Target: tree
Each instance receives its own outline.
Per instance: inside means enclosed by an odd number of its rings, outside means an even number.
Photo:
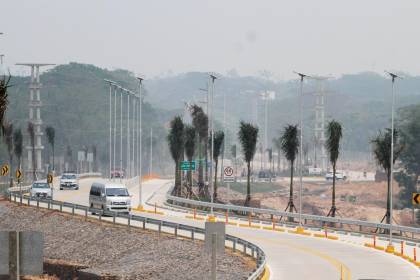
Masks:
[[[55,135],[55,130],[52,126],[48,126],[45,128],[46,134],[46,135],[48,142],[50,145],[52,149],[52,158],[53,156],[52,165],[52,169],[54,172],[55,168],[55,157],[54,153]]]
[[[417,191],[417,183],[419,179],[420,173],[420,105],[412,105],[401,109],[399,113],[400,117],[399,123],[400,141],[401,144],[404,148],[401,153],[399,158],[403,169],[395,178],[400,186],[399,201],[400,207],[411,207],[411,201],[412,193]]]
[[[290,163],[290,178],[289,201],[285,211],[289,210],[289,212],[293,212],[293,208],[297,212],[296,208],[293,201],[293,185],[294,167],[294,163],[296,159],[298,152],[299,143],[298,136],[298,130],[297,125],[287,125],[284,129],[283,135],[281,137],[281,148],[286,158]],[[289,218],[289,220],[293,221],[293,218]]]
[[[20,129],[18,129],[14,131],[13,140],[14,138],[14,153],[17,159],[17,165],[20,170],[21,166],[21,161],[23,150],[23,138],[22,133]]]
[[[97,168],[97,148],[96,144],[95,144],[91,146],[93,158],[93,162],[92,171],[95,172],[96,172]]]
[[[4,75],[2,79],[0,79],[0,129],[4,129],[5,116],[7,108],[9,103],[8,98],[8,88],[10,87],[9,82],[11,77],[9,76],[7,80],[5,76]]]
[[[271,181],[271,177],[273,172],[273,149],[271,148],[267,148],[269,149],[266,149],[268,155],[269,163],[270,179]]]
[[[5,123],[3,127],[4,141],[7,147],[9,158],[10,170],[13,170],[13,127],[12,123],[8,122],[6,123]],[[9,176],[10,186],[11,188],[13,185],[13,179],[12,172],[9,172]]]
[[[330,210],[327,216],[335,217],[336,211],[336,201],[335,199],[336,195],[335,191],[336,175],[336,164],[338,159],[340,147],[340,141],[342,137],[342,128],[340,123],[334,120],[332,120],[327,124],[327,128],[326,132],[327,136],[326,143],[326,148],[329,154],[329,158],[332,165],[333,171],[333,177],[332,200],[332,205]]]
[[[184,143],[185,153],[188,161],[191,162],[193,161],[193,157],[195,152],[196,136],[196,131],[194,127],[190,125],[185,125],[184,129],[185,131],[185,141]],[[192,195],[192,189],[193,183],[192,172],[190,168],[187,173],[188,179],[188,196],[191,197]]]
[[[278,138],[273,138],[273,143],[275,148],[276,148],[278,156],[277,154],[277,173],[280,173],[280,164],[281,148],[281,139],[280,137]]]
[[[215,163],[214,178],[214,184],[213,201],[217,201],[217,177],[218,163],[218,159],[221,153],[224,140],[224,132],[222,131],[218,131],[214,133],[213,146],[213,159]],[[210,143],[210,138],[209,141]]]
[[[243,155],[245,160],[247,164],[247,193],[245,202],[245,206],[249,205],[251,198],[250,184],[251,166],[251,161],[252,161],[256,151],[256,146],[258,137],[258,133],[259,129],[255,126],[250,123],[248,123],[241,121],[239,130],[238,135],[242,148]]]
[[[205,165],[206,175],[208,170],[207,165],[207,149],[208,127],[208,117],[200,106],[194,104],[189,108],[192,118],[192,124],[198,134],[198,153],[199,157],[198,172],[198,181],[199,193],[202,197],[204,194],[204,177],[203,170],[204,172],[203,163],[203,152],[205,152]],[[207,179],[207,174],[206,177]]]
[[[67,168],[71,170],[73,168],[73,164],[72,149],[70,145],[67,145],[66,150],[66,162],[68,163],[68,167]],[[65,170],[68,171],[70,170]]]
[[[30,144],[32,151],[32,168],[33,180],[37,180],[36,175],[36,168],[37,170],[35,155],[35,130],[34,126],[32,122],[29,122],[28,124],[27,131],[29,135],[30,140]]]
[[[386,217],[386,223],[390,224],[390,209],[391,207],[390,202],[391,194],[390,190],[391,170],[391,129],[387,128],[385,132],[379,131],[379,134],[371,141],[373,145],[373,153],[378,165],[382,167],[385,171],[387,176],[387,209],[383,219],[382,218],[381,223]],[[402,146],[397,144],[398,136],[398,132],[396,129],[393,136],[394,138],[394,153],[393,162],[395,162],[399,156],[402,151]]]
[[[175,184],[174,193],[179,196],[181,191],[181,176],[180,163],[182,159],[184,151],[184,125],[182,121],[181,117],[177,116],[170,122],[170,130],[167,138],[171,155],[175,163]]]

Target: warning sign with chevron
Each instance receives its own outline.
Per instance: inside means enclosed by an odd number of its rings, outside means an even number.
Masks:
[[[2,166],[1,171],[1,176],[7,176],[9,172],[9,166],[10,165],[6,164]]]
[[[419,205],[420,203],[420,193],[413,193],[412,196],[412,204],[415,205]]]

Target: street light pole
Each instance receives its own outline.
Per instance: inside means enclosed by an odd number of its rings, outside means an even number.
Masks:
[[[104,80],[109,83],[109,179],[111,179],[112,161],[112,87],[114,83],[113,82],[109,80]]]
[[[117,109],[116,105],[117,97],[117,86],[115,86],[114,89],[114,132],[113,139],[114,137],[113,148],[113,171],[115,171],[116,152],[116,119]],[[111,176],[112,178],[112,175]]]
[[[123,96],[122,92],[123,90],[120,86],[120,172],[122,172],[123,168],[122,163],[123,165],[123,150],[122,146],[123,138],[123,112],[122,114],[123,108]],[[122,179],[120,174],[120,176],[120,182]]]
[[[144,79],[140,77],[136,77],[139,81],[139,115],[138,134],[139,132],[138,139],[139,142],[138,147],[138,154],[139,182],[139,199],[138,210],[143,210],[142,199],[142,82]]]
[[[128,93],[127,98],[127,161],[126,168],[127,176],[129,179],[131,175],[130,162],[131,158],[130,157],[130,119],[130,96]]]
[[[210,174],[209,178],[211,191],[211,219],[214,219],[213,205],[214,199],[214,194],[213,173],[213,169],[214,161],[213,163],[214,145],[214,82],[217,77],[211,74],[210,73],[211,87],[211,93],[210,100],[211,104],[210,109],[211,114],[210,115],[210,127],[211,139],[210,160],[211,164],[210,165]]]
[[[397,78],[403,79],[394,73],[389,72],[385,71],[386,73],[390,75],[391,79],[392,104],[391,109],[391,144],[390,167],[390,190],[389,199],[390,203],[389,220],[390,229],[389,230],[389,243],[386,249],[387,252],[393,253],[394,251],[394,247],[392,241],[393,236],[392,235],[392,225],[393,201],[392,197],[393,191],[393,180],[394,158],[394,124],[395,90],[394,88],[395,80]]]
[[[302,172],[303,150],[303,82],[305,77],[309,77],[309,76],[301,73],[295,72],[300,78],[300,84],[299,105],[299,122],[300,132],[299,139],[300,137],[299,160],[299,179],[300,183],[299,188],[299,226],[297,229],[298,232],[303,232],[302,221],[302,195],[303,183]]]

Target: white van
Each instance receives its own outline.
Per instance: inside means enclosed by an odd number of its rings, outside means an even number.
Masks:
[[[127,187],[122,184],[112,182],[106,183],[102,183],[94,182],[91,186],[89,197],[89,207],[109,211],[123,212],[128,213],[131,211],[131,197],[129,194]]]

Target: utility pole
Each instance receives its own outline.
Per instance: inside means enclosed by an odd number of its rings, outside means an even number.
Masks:
[[[218,78],[212,74],[210,74],[211,88],[211,95],[210,99],[211,103],[210,110],[211,114],[210,125],[211,129],[210,130],[211,136],[210,163],[211,161],[210,170],[210,174],[209,178],[211,189],[211,204],[212,202],[211,211],[211,217],[214,217],[213,209],[214,195],[213,171],[213,169],[214,161],[213,163],[214,145],[214,81]]]
[[[299,105],[299,124],[300,132],[299,139],[300,137],[299,159],[299,179],[300,183],[299,188],[299,226],[297,230],[299,232],[303,232],[302,221],[302,196],[303,182],[302,175],[303,147],[303,82],[305,77],[309,77],[309,76],[301,73],[295,72],[300,78],[300,84]]]
[[[139,210],[143,210],[142,199],[142,82],[144,79],[140,77],[136,77],[139,81],[139,115],[138,134],[139,132],[138,139],[139,143],[138,144],[138,162],[139,182],[139,203],[138,208]]]
[[[153,164],[153,129],[151,126],[150,131],[150,159],[149,172],[149,176],[152,176],[153,168],[152,170]]]
[[[395,93],[395,79],[398,78],[402,79],[403,78],[397,75],[397,74],[385,71],[391,78],[391,91],[392,95],[391,118],[391,144],[390,167],[390,186],[389,199],[390,203],[389,220],[390,229],[389,230],[389,243],[386,249],[387,252],[393,253],[394,251],[394,247],[392,242],[393,238],[392,234],[393,202],[392,196],[393,192],[393,180],[394,158],[394,127]]]
[[[112,169],[112,88],[115,83],[113,81],[105,79],[105,82],[109,83],[109,179],[111,179]]]
[[[15,65],[28,66],[31,68],[31,80],[29,88],[30,97],[29,108],[29,120],[34,126],[35,141],[34,146],[35,151],[32,151],[32,146],[30,145],[27,146],[28,164],[27,174],[33,173],[43,173],[44,171],[42,165],[42,152],[44,148],[42,144],[42,137],[43,133],[42,126],[41,111],[42,103],[40,97],[40,91],[42,87],[40,80],[40,67],[49,66],[55,65],[56,64],[36,63],[18,63]],[[34,162],[36,166],[33,166],[33,156],[35,156]],[[32,178],[35,180],[37,178]]]

